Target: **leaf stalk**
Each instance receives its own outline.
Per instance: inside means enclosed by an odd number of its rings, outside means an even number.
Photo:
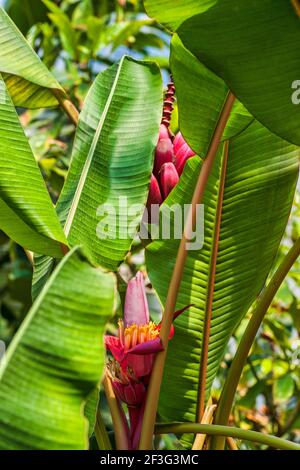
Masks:
[[[156,355],[148,389],[144,416],[139,448],[143,450],[151,449],[157,409],[165,361],[168,347],[169,335],[181,282],[187,254],[186,245],[190,239],[195,225],[197,205],[201,203],[208,179],[214,162],[224,129],[228,120],[235,98],[233,94],[229,91],[218,122],[215,129],[206,158],[203,162],[196,185],[182,238],[180,243],[176,260],[168,290],[164,313],[162,319],[160,336],[164,349]]]
[[[172,433],[176,434],[193,433],[199,433],[214,436],[227,436],[254,442],[283,450],[300,450],[300,444],[295,443],[278,437],[262,433],[255,431],[247,430],[229,426],[192,423],[170,423],[166,424],[157,424],[155,428],[155,434],[161,434]]]
[[[117,450],[130,450],[129,434],[129,430],[127,421],[123,410],[121,406],[114,393],[112,385],[109,378],[106,373],[103,382],[103,386],[110,410],[112,418],[115,436],[116,446]]]
[[[214,235],[210,263],[210,272],[206,302],[204,324],[200,362],[199,377],[198,399],[197,416],[197,422],[201,422],[204,412],[205,404],[207,369],[209,345],[213,305],[213,301],[215,286],[215,281],[217,262],[219,247],[219,242],[221,223],[224,193],[228,155],[229,143],[227,140],[224,145],[221,168],[218,199],[215,222]]]
[[[56,89],[52,89],[51,91],[58,101],[60,106],[62,107],[65,112],[69,117],[75,126],[77,126],[79,118],[79,113],[75,106],[70,99],[66,98],[61,92],[61,91]]]

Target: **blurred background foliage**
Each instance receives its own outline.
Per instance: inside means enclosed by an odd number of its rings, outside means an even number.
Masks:
[[[87,91],[95,76],[118,59],[125,53],[137,58],[154,59],[161,66],[165,84],[169,76],[168,58],[170,37],[160,26],[146,16],[141,0],[4,0],[0,1],[29,42],[63,86],[79,110]],[[231,417],[232,424],[247,429],[262,431],[289,438],[300,442],[300,260],[293,268],[278,293],[258,334],[240,383],[234,411]],[[20,110],[19,114],[53,201],[57,200],[67,172],[75,128],[60,109]],[[32,304],[30,292],[32,269],[24,251],[0,232],[0,338],[8,344]],[[239,340],[250,316],[250,312],[232,337],[214,385],[213,396],[217,399],[226,374],[226,370],[230,365]],[[278,254],[277,264],[287,251],[294,239],[300,235],[300,199],[298,190],[289,224]],[[144,267],[143,249],[137,240],[126,261],[120,269],[123,277],[128,277]],[[158,321],[160,314],[160,307],[154,293],[148,284],[148,296],[152,317]],[[175,437],[166,436],[156,442],[158,448],[173,448],[179,445]],[[258,444],[243,444],[242,448],[259,448]],[[108,412],[104,414],[107,427],[111,426]]]

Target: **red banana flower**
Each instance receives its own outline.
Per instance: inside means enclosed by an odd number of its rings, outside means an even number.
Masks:
[[[147,205],[148,213],[151,213],[151,205],[155,204],[160,205],[167,197],[171,191],[177,184],[182,173],[186,162],[190,157],[196,155],[186,142],[179,131],[172,142],[171,134],[165,124],[161,124],[160,129],[158,143],[156,148],[153,172],[151,179]]]
[[[163,108],[163,114],[159,132],[158,142],[156,147],[153,172],[149,192],[147,204],[148,216],[151,212],[151,205],[156,204],[160,205],[170,192],[177,184],[182,173],[186,162],[190,157],[196,155],[186,142],[179,131],[174,138],[169,128],[175,95],[175,87],[172,80],[167,86]]]
[[[150,321],[149,311],[146,296],[143,277],[140,271],[128,284],[125,301],[124,314],[124,320],[119,320],[119,337],[111,336],[105,336],[105,344],[121,367],[125,371],[129,368],[137,379],[149,375],[151,371],[153,362],[154,354],[163,349],[159,334],[159,327]]]
[[[150,320],[149,310],[146,295],[143,277],[140,271],[128,284],[125,301],[124,312],[124,319],[119,321],[119,330],[118,337],[112,336],[106,336],[105,339],[106,348],[112,353],[113,359],[109,361],[106,368],[108,377],[110,378],[116,397],[122,402],[126,403],[128,407],[130,423],[129,439],[131,444],[131,448],[135,449],[138,444],[147,388],[152,369],[155,353],[162,350],[163,346],[160,337],[160,326]],[[189,307],[188,306],[181,310],[174,313],[174,319]],[[170,338],[172,338],[174,333],[174,327],[172,326],[170,332]]]
[[[119,363],[114,359],[108,361],[107,367],[107,371],[110,378],[112,382],[115,393],[119,400],[125,403],[129,406],[139,407],[143,403],[146,391],[145,385],[140,381],[136,377],[131,369],[129,367],[125,372],[121,367]]]
[[[151,177],[150,186],[148,195],[147,206],[148,211],[151,211],[151,205],[159,205],[163,202],[162,197],[160,189],[159,184],[155,176],[152,173]]]
[[[149,312],[142,273],[138,272],[136,276],[128,284],[125,301],[124,314],[124,320],[119,320],[119,332],[118,337],[106,335],[105,340],[106,348],[111,352],[114,358],[120,365],[120,371],[126,374],[129,370],[129,376],[135,380],[149,376],[152,369],[154,354],[164,349],[160,337],[160,324],[157,325],[150,320]],[[174,313],[174,319],[189,307],[189,306]],[[170,333],[170,338],[172,338],[174,333],[174,328],[172,327]]]
[[[174,163],[177,170],[179,177],[182,173],[186,162],[190,157],[196,155],[186,142],[183,137],[181,133],[182,132],[178,132],[175,137],[173,143],[174,159]]]
[[[160,169],[163,164],[168,162],[172,162],[174,157],[173,150],[173,145],[167,127],[163,124],[161,124],[160,127],[158,142],[156,148],[155,154],[154,167],[153,171],[156,178],[159,174]]]
[[[169,194],[174,187],[175,187],[179,180],[179,177],[176,169],[173,163],[166,163],[161,167],[160,174],[160,184],[162,191],[163,198],[166,199]]]

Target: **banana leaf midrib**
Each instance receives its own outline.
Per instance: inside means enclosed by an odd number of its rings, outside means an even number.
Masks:
[[[120,75],[122,71],[122,65],[124,61],[125,56],[123,56],[121,60],[115,77],[104,108],[91,144],[78,184],[71,205],[64,228],[64,231],[67,237],[68,236],[71,228],[80,199],[83,188],[91,165],[95,150],[101,134],[109,109],[113,99]]]
[[[200,423],[204,411],[206,384],[208,350],[209,346],[211,322],[213,311],[213,302],[217,261],[218,255],[220,231],[222,212],[226,174],[227,168],[228,150],[229,142],[226,140],[220,151],[222,152],[220,170],[220,182],[218,188],[218,195],[217,206],[215,214],[215,218],[213,238],[213,242],[211,247],[210,266],[209,270],[210,274],[207,284],[207,293],[205,306],[204,321],[204,327],[202,337],[202,343],[199,367],[199,379],[197,405],[197,418]]]
[[[298,149],[272,134],[256,121],[242,133],[230,139],[228,164],[222,211],[222,219],[213,302],[213,309],[207,369],[206,391],[207,395],[220,364],[228,339],[264,285],[267,274],[272,265],[290,210],[298,173]],[[199,367],[207,294],[207,280],[212,275],[209,271],[219,184],[219,166],[214,166],[204,195],[205,215],[204,246],[201,251],[190,251],[176,308],[181,308],[185,305],[193,304],[188,313],[178,318],[175,323],[175,337],[170,343],[160,402],[159,412],[164,419],[195,420],[198,401]],[[169,279],[179,243],[174,239],[167,243],[160,239],[148,245],[146,252],[146,261],[150,279],[162,302],[165,301]],[[187,163],[178,187],[169,196],[168,206],[176,203],[185,204],[195,183],[201,162],[198,157],[193,157]],[[182,413],[169,402],[167,397],[171,386],[176,397],[184,402],[186,411]],[[161,263],[162,256],[166,259],[166,263]],[[255,141],[258,147],[251,145]],[[216,164],[220,164],[220,157]]]

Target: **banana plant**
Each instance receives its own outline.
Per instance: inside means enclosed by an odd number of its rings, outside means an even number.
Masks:
[[[126,55],[98,75],[90,87],[80,112],[2,8],[0,18],[0,229],[25,250],[33,263],[32,306],[0,363],[0,449],[90,449],[94,438],[98,450],[150,450],[155,446],[154,435],[176,434],[183,449],[225,449],[225,437],[236,448],[235,438],[281,449],[300,449],[300,444],[275,436],[228,425],[236,390],[254,338],[279,287],[300,253],[299,238],[277,265],[276,256],[290,216],[299,174],[299,109],[292,101],[293,82],[299,73],[299,10],[287,0],[265,1],[210,0],[196,1],[144,0],[147,13],[172,33],[169,62],[172,76],[164,95],[159,67],[151,61],[141,61]],[[29,108],[60,107],[77,127],[68,172],[57,202],[53,204],[15,107]],[[218,401],[211,392],[228,344],[244,317],[249,318]],[[144,278],[148,277],[162,309],[162,317],[151,318],[152,309]],[[128,273],[136,246],[145,252],[141,270]],[[47,0],[46,4],[56,22],[68,20],[57,6]],[[73,32],[66,30],[60,40],[68,50]],[[109,425],[103,401],[103,392],[110,414]],[[178,126],[173,119],[175,105],[178,112]]]

